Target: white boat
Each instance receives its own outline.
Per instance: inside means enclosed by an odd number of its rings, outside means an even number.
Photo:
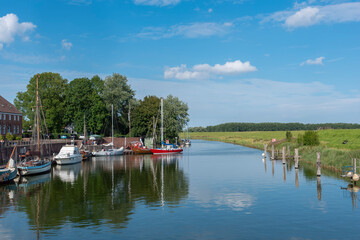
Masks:
[[[108,144],[102,146],[110,147],[109,146],[113,147],[111,149],[107,149],[103,148],[102,150],[95,152],[93,152],[93,156],[113,156],[122,155],[124,151],[124,147],[118,148],[120,149],[114,149],[114,146],[113,141],[114,143],[113,136],[113,104],[112,107],[112,142]]]
[[[38,160],[33,160],[26,162],[21,163],[17,166],[18,168],[19,173],[21,176],[32,175],[48,172],[51,170],[51,161],[49,160],[44,160],[36,159]]]
[[[62,147],[60,151],[54,158],[57,164],[61,165],[72,164],[78,163],[82,161],[82,156],[77,146],[73,145],[66,145]]]
[[[15,179],[16,177],[18,172],[15,161],[12,157],[15,151],[16,145],[15,146],[9,160],[5,168],[0,168],[0,183],[6,183],[11,181]]]

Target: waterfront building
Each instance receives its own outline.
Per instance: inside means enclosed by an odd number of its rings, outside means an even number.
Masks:
[[[7,133],[10,133],[14,135],[20,135],[21,137],[22,131],[22,113],[12,104],[0,95],[0,135],[2,135],[6,136]]]

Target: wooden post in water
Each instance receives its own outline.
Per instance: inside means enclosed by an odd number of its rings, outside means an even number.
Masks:
[[[321,200],[321,190],[322,192],[321,185],[321,177],[318,176],[317,179],[317,197],[320,202]]]
[[[298,167],[299,157],[298,152],[298,148],[296,148],[295,151],[295,158],[294,156],[295,160],[294,158],[295,162],[295,169],[298,169],[299,165]]]
[[[354,174],[356,174],[356,158],[354,158]]]
[[[299,186],[299,182],[298,171],[300,170],[296,169],[295,170],[295,184],[297,189]]]
[[[285,148],[285,145],[282,150],[282,163],[285,164],[286,162]]]
[[[272,144],[272,148],[271,149],[272,152],[271,155],[272,153],[271,158],[273,161],[275,157],[274,148],[274,144]]]
[[[321,175],[321,163],[320,156],[320,152],[317,152],[317,176],[320,177]]]

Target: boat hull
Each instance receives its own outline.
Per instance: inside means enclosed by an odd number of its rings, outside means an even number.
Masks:
[[[136,154],[152,154],[151,150],[150,150],[146,148],[147,149],[139,148],[132,148],[133,152]]]
[[[171,154],[180,153],[184,150],[180,148],[178,149],[150,149],[150,151],[154,154]]]
[[[19,175],[23,176],[39,174],[49,172],[51,169],[51,161],[48,162],[42,165],[38,166],[18,166]]]
[[[11,181],[15,179],[17,175],[17,169],[16,167],[14,168],[10,168],[0,169],[0,183],[6,183]]]
[[[67,165],[74,164],[78,163],[82,161],[82,155],[80,154],[78,154],[71,157],[57,158],[55,158],[56,163],[59,165]]]
[[[94,151],[93,156],[114,156],[123,155],[124,149],[122,146],[120,149],[112,149],[103,151],[95,152]]]

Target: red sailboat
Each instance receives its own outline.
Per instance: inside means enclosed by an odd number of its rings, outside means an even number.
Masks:
[[[161,97],[161,141],[162,147],[160,148],[154,148],[149,150],[154,154],[169,154],[180,153],[184,150],[173,144],[166,143],[166,145],[163,141],[163,100]]]

